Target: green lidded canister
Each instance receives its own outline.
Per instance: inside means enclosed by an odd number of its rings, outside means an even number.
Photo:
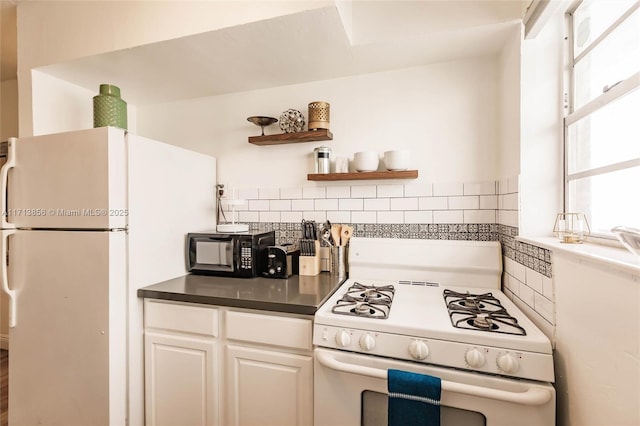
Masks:
[[[109,126],[118,127],[127,130],[127,104],[120,96],[120,88],[116,86],[108,84],[101,84],[99,90],[99,94],[93,97],[93,112],[94,128]]]

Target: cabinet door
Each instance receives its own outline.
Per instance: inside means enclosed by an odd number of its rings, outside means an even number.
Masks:
[[[199,339],[186,336],[167,335],[158,333],[145,332],[145,403],[146,425],[171,425],[180,426],[203,425],[218,425],[217,376],[216,342],[212,339]]]
[[[311,425],[313,416],[313,357],[232,345],[226,347],[227,379],[226,406],[227,424],[237,426],[266,426]]]

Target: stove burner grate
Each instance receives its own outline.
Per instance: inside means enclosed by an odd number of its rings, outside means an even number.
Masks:
[[[336,303],[332,308],[332,312],[337,314],[357,316],[370,318],[385,319],[388,317],[395,290],[392,285],[382,286],[369,286],[354,282]]]
[[[520,326],[516,318],[510,315],[497,298],[492,293],[474,294],[470,294],[469,292],[461,293],[445,289],[443,294],[447,307],[452,325],[457,328],[467,329],[518,335],[526,335],[525,329]]]

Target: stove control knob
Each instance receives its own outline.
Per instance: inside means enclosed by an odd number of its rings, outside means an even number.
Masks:
[[[409,346],[409,352],[412,357],[417,360],[422,360],[428,357],[429,353],[429,348],[427,344],[423,341],[417,340],[413,340]]]
[[[506,373],[515,373],[519,368],[519,363],[517,359],[512,355],[508,353],[504,353],[506,354],[499,355],[497,359],[497,364],[500,370]]]
[[[351,343],[351,339],[350,335],[347,331],[343,330],[337,332],[335,339],[336,343],[338,347],[347,347]]]
[[[376,342],[374,338],[374,337],[367,333],[362,335],[359,341],[360,346],[363,350],[368,351],[369,351],[375,348]]]
[[[474,368],[478,368],[482,367],[485,363],[485,357],[483,353],[479,350],[474,348],[470,350],[465,354],[465,360],[470,367]]]

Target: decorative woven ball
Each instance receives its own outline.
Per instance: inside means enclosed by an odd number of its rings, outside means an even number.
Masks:
[[[286,133],[293,133],[300,132],[304,130],[305,122],[305,118],[302,113],[298,110],[294,109],[288,109],[281,114],[279,121],[279,126],[282,131]]]

